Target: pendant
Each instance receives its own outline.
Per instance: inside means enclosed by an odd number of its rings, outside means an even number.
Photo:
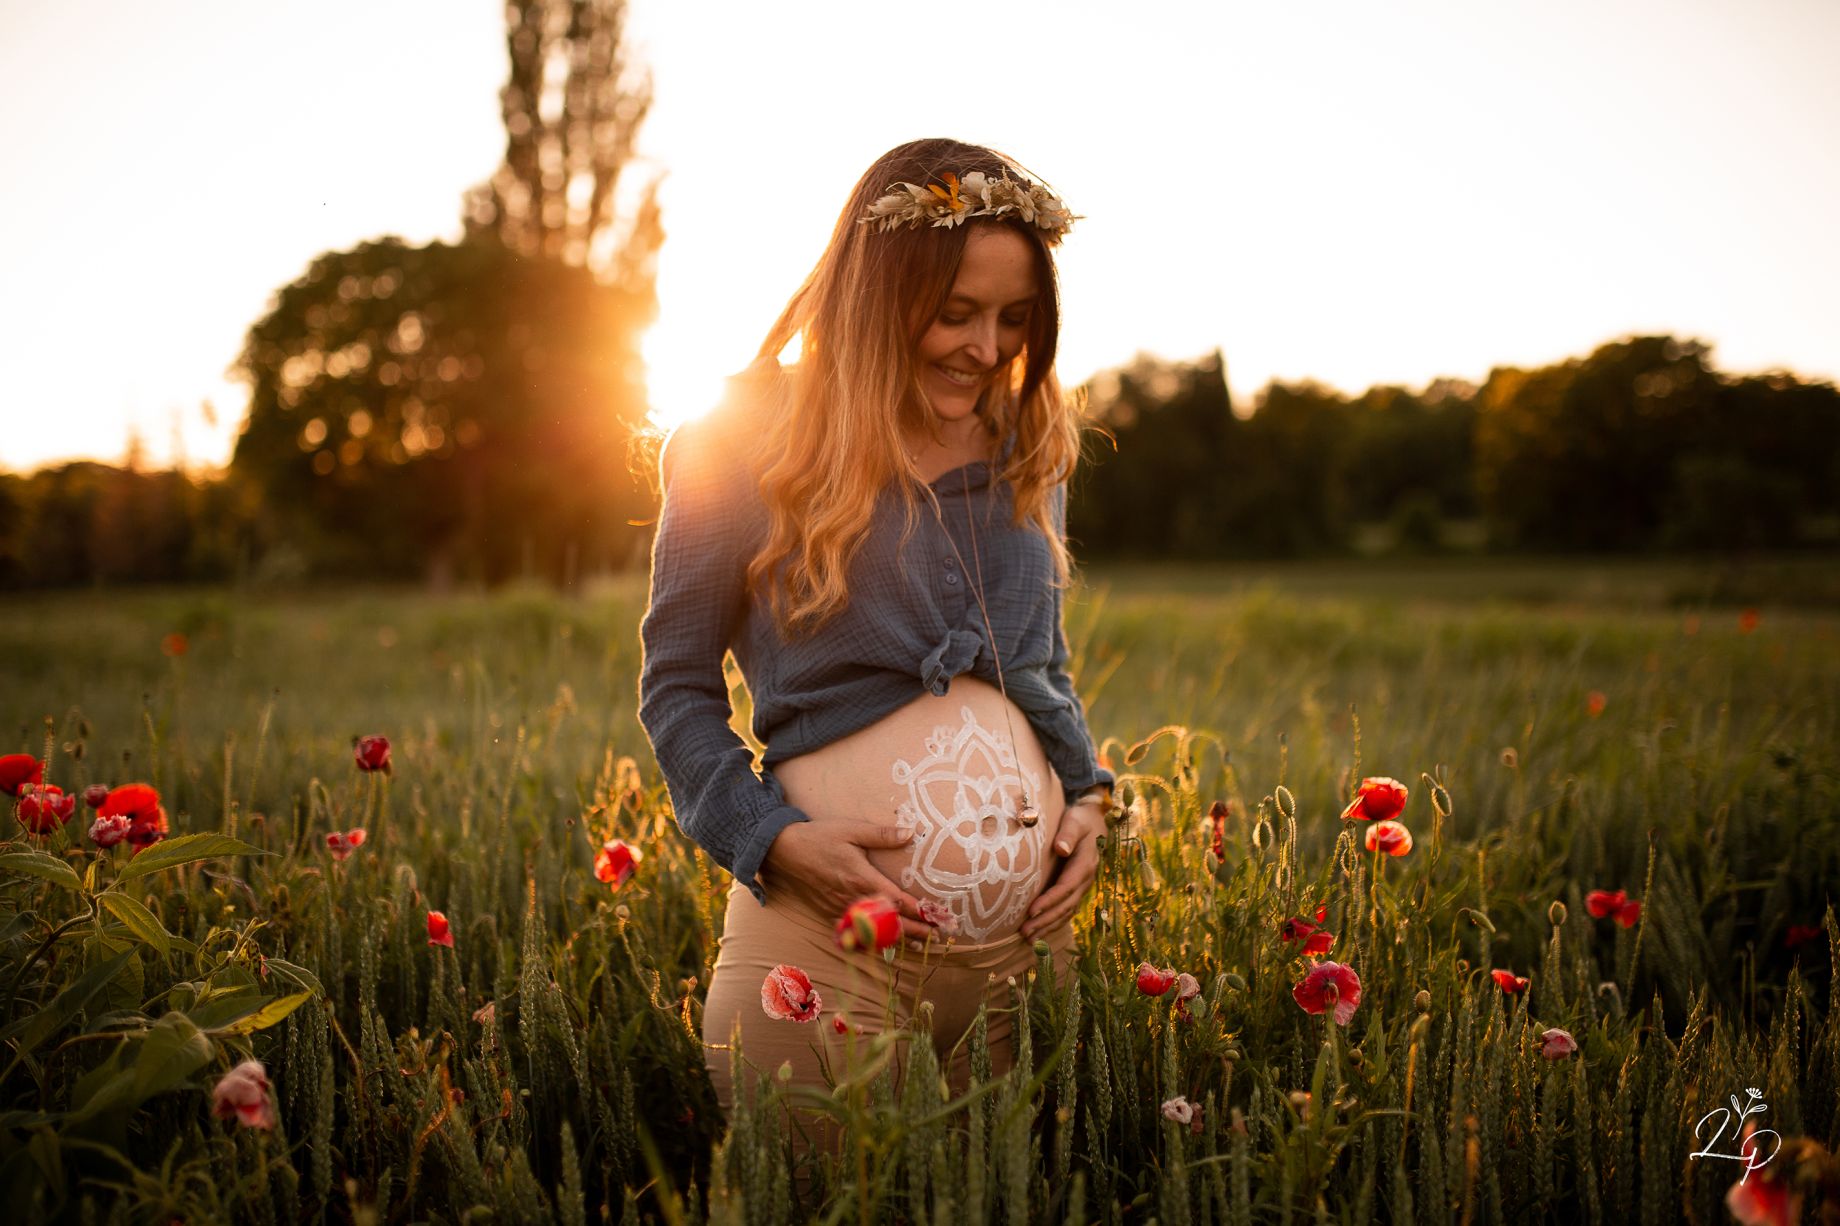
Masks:
[[[1040,812],[1032,803],[1028,803],[1026,801],[1017,814],[1017,819],[1024,828],[1033,828],[1040,820]]]

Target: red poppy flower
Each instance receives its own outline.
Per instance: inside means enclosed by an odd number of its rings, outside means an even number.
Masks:
[[[1793,1226],[1801,1221],[1802,1195],[1794,1191],[1790,1181],[1791,1163],[1768,1163],[1752,1171],[1749,1164],[1756,1160],[1760,1150],[1752,1137],[1758,1126],[1755,1119],[1746,1122],[1740,1140],[1738,1152],[1747,1164],[1744,1172],[1728,1191],[1726,1199],[1727,1208],[1741,1226]]]
[[[380,770],[391,774],[391,764],[390,759],[391,747],[388,738],[383,736],[363,736],[358,738],[354,744],[354,756],[357,766],[362,770],[368,772]]]
[[[1210,806],[1208,817],[1212,825],[1211,849],[1217,860],[1224,860],[1224,824],[1231,811],[1227,802],[1217,800]]]
[[[848,1035],[852,1029],[845,1015],[841,1013],[833,1014],[832,1028],[837,1035]]]
[[[876,896],[860,899],[847,908],[835,925],[835,938],[839,947],[847,951],[862,950],[879,951],[895,944],[901,936],[900,914],[894,905],[884,898]]]
[[[1586,902],[1587,910],[1594,918],[1614,917],[1624,928],[1632,927],[1639,919],[1641,911],[1641,902],[1627,899],[1626,891],[1621,890],[1613,891],[1595,890],[1587,894]]]
[[[1192,1020],[1186,1003],[1200,996],[1201,990],[1198,980],[1191,973],[1183,972],[1177,976],[1176,989],[1176,997],[1174,1009],[1175,1015],[1185,1021]]]
[[[1549,1060],[1559,1060],[1574,1053],[1579,1049],[1575,1039],[1568,1031],[1560,1028],[1549,1028],[1541,1033],[1542,1055]]]
[[[247,1127],[267,1129],[274,1127],[276,1116],[270,1092],[271,1087],[263,1066],[258,1060],[248,1059],[236,1066],[213,1086],[212,1118],[226,1119],[235,1118]]]
[[[88,831],[90,840],[101,848],[112,847],[126,838],[132,828],[132,819],[124,815],[98,816]]]
[[[178,632],[173,632],[164,636],[161,641],[161,651],[169,657],[176,658],[185,655],[189,648],[189,642],[185,634]]]
[[[1516,976],[1512,972],[1507,970],[1498,969],[1491,972],[1491,976],[1496,983],[1505,992],[1509,994],[1518,994],[1524,991],[1530,984],[1530,978]]]
[[[332,831],[326,837],[328,850],[336,861],[343,861],[349,858],[353,851],[365,842],[367,835],[365,828],[354,828],[347,832]]]
[[[1361,985],[1357,974],[1352,967],[1334,962],[1321,962],[1311,968],[1304,978],[1294,986],[1292,994],[1296,1003],[1308,1013],[1317,1016],[1332,1008],[1334,1021],[1339,1025],[1348,1026],[1361,998]]]
[[[621,840],[616,839],[605,842],[595,861],[594,870],[596,878],[603,883],[609,883],[616,892],[634,872],[637,864],[643,858],[640,850]]]
[[[83,798],[86,805],[93,810],[98,810],[105,802],[110,792],[109,785],[98,783],[87,787],[83,793]]]
[[[98,812],[99,817],[125,816],[131,821],[125,840],[136,848],[136,853],[165,838],[169,830],[167,816],[160,804],[157,790],[144,783],[132,783],[111,789]]]
[[[17,753],[0,756],[0,789],[10,796],[17,797],[22,785],[42,782],[42,764],[34,755]]]
[[[50,834],[74,815],[77,799],[76,795],[67,795],[56,785],[26,784],[21,786],[17,810],[18,820],[34,834]]]
[[[428,944],[454,948],[454,942],[449,921],[442,911],[430,910],[427,915]]]
[[[125,815],[132,818],[159,808],[159,796],[155,789],[144,783],[132,783],[111,789],[97,812],[102,816]]]
[[[1592,718],[1600,717],[1603,713],[1607,706],[1607,697],[1602,691],[1592,690],[1587,696],[1586,704],[1587,714]]]
[[[1816,940],[1824,933],[1820,925],[1789,925],[1785,937],[1785,948],[1794,949],[1805,943]]]
[[[1756,630],[1760,622],[1760,614],[1756,608],[1744,608],[1738,616],[1738,627],[1741,633],[1750,634]]]
[[[1334,934],[1320,928],[1316,922],[1300,917],[1293,917],[1282,924],[1279,935],[1286,942],[1302,942],[1301,948],[1297,951],[1299,956],[1314,957],[1327,953],[1333,945],[1335,938]],[[1319,920],[1326,917],[1326,907],[1319,907],[1316,914]]]
[[[774,966],[764,979],[761,992],[763,1010],[771,1019],[810,1022],[819,1016],[822,1005],[821,996],[801,969],[787,963]]]
[[[1396,818],[1406,805],[1409,793],[1404,785],[1389,777],[1368,777],[1360,782],[1355,797],[1341,813],[1342,820],[1386,821]]]
[[[1412,850],[1413,844],[1412,836],[1408,828],[1398,821],[1388,820],[1374,823],[1366,832],[1365,845],[1369,851],[1379,851],[1394,857],[1404,856]]]
[[[1146,961],[1141,963],[1136,971],[1135,982],[1137,989],[1144,994],[1155,997],[1159,997],[1169,991],[1177,982],[1177,973],[1171,968],[1156,968]]]

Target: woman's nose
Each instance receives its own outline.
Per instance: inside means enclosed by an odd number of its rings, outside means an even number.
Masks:
[[[993,319],[979,319],[972,339],[966,346],[968,355],[984,369],[993,368],[997,363],[999,354],[997,325]]]

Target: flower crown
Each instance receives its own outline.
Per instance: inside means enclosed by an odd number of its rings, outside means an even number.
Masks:
[[[904,182],[892,184],[889,193],[876,200],[858,224],[875,224],[883,231],[928,221],[934,226],[952,227],[978,216],[1000,216],[1011,213],[1044,231],[1043,240],[1054,247],[1076,218],[1059,199],[1039,185],[1003,177],[993,179],[980,171],[971,171],[961,179],[949,172],[941,176],[944,184],[930,183],[923,187]]]

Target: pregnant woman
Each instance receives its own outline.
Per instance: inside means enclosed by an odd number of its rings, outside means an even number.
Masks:
[[[1023,977],[1044,940],[1063,974],[1072,961],[1071,917],[1090,887],[1113,776],[1100,765],[1068,670],[1061,595],[1071,569],[1064,531],[1066,487],[1079,455],[1080,420],[1053,373],[1060,311],[1051,252],[1074,218],[1012,160],[980,146],[934,138],[902,145],[877,160],[857,183],[820,258],[718,410],[673,432],[659,458],[665,495],[653,549],[650,602],[642,626],[640,717],[668,785],[679,826],[734,878],[702,1023],[706,1062],[725,1111],[733,1106],[730,1042],[738,1036],[745,1065],[770,1076],[789,1060],[795,1083],[821,1087],[849,1043],[907,1023],[930,1001],[932,1035],[955,1092],[970,1080],[967,1030],[988,1001],[993,1067],[1009,1064],[1008,977]],[[905,940],[895,961],[839,948],[832,929],[850,903],[875,894],[897,907]],[[722,657],[731,649],[750,691],[764,774],[734,730]],[[763,982],[783,963],[810,977],[796,1020],[763,1009]],[[777,359],[796,340],[797,361],[783,369]]]

